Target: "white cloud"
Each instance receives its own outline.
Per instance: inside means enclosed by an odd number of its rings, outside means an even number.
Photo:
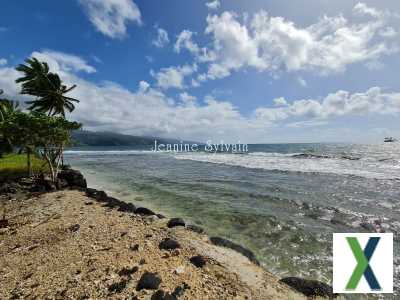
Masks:
[[[150,84],[148,82],[144,81],[140,81],[139,84],[139,93],[144,93],[148,91],[150,87]]]
[[[157,28],[157,36],[152,42],[152,44],[159,48],[162,48],[168,44],[169,42],[168,32],[164,29],[160,28]]]
[[[381,30],[379,33],[382,37],[387,38],[393,38],[397,35],[397,31],[392,27],[388,26],[390,27],[387,27]]]
[[[183,30],[178,36],[176,42],[174,46],[174,50],[176,53],[180,53],[183,49],[189,50],[188,51],[193,54],[197,61],[202,62],[206,62],[213,61],[215,58],[215,54],[211,51],[205,47],[200,48],[197,43],[194,42],[192,38],[195,34],[195,33],[189,30]]]
[[[373,87],[365,92],[352,94],[346,91],[338,91],[327,96],[321,101],[310,99],[297,100],[289,104],[282,97],[274,100],[275,104],[285,104],[285,107],[271,108],[260,108],[256,109],[255,114],[258,119],[262,119],[271,122],[281,121],[291,119],[309,119],[324,120],[338,117],[351,115],[356,116],[365,116],[370,114],[381,115],[392,115],[400,113],[400,93],[384,93],[380,87]]]
[[[261,71],[266,71],[273,74],[284,70],[289,72],[308,71],[323,75],[345,71],[348,66],[352,64],[379,60],[383,56],[392,54],[400,49],[390,40],[397,33],[390,25],[390,14],[362,4],[357,4],[354,9],[354,13],[360,14],[365,17],[357,22],[351,22],[342,15],[332,17],[324,15],[318,22],[306,27],[301,27],[292,22],[281,17],[272,17],[262,10],[258,12],[247,22],[241,23],[239,17],[233,12],[224,12],[219,15],[208,16],[205,33],[212,37],[212,47],[205,50],[213,54],[207,73],[201,75],[200,80],[223,78],[230,75],[233,71],[248,67]],[[180,39],[177,49],[186,48],[196,56],[200,47],[192,42],[192,35],[186,32],[185,39]]]
[[[194,96],[190,95],[186,92],[182,92],[184,93],[180,93],[179,96],[182,102],[185,103],[190,103],[196,101],[197,98]]]
[[[79,0],[79,2],[84,8],[88,15],[91,22],[99,32],[111,38],[122,38],[126,36],[127,30],[127,24],[130,22],[135,22],[141,25],[141,14],[136,4],[131,0]]]
[[[382,17],[384,13],[383,12],[376,9],[368,6],[364,3],[360,3],[360,2],[354,6],[353,11],[361,15],[368,15],[372,17],[378,18]]]
[[[338,118],[346,116],[400,116],[400,93],[386,92],[378,87],[374,87],[364,92],[352,93],[345,91],[339,91],[328,95],[321,100],[311,99],[296,100],[290,103],[283,98],[274,99],[275,107],[261,107],[257,109],[249,116],[243,116],[231,102],[218,100],[211,96],[206,97],[204,101],[198,103],[192,95],[182,92],[177,102],[164,93],[151,87],[145,80],[140,82],[137,91],[131,91],[113,82],[95,83],[80,77],[71,66],[66,66],[63,58],[59,56],[52,56],[41,53],[42,57],[50,62],[51,71],[58,71],[66,85],[76,84],[77,88],[70,92],[70,96],[81,100],[72,114],[67,117],[83,122],[85,129],[96,130],[109,130],[128,134],[161,136],[203,141],[210,139],[217,141],[235,142],[239,139],[244,142],[254,142],[267,141],[271,133],[286,127],[297,131],[291,136],[299,139],[298,132],[303,139],[307,135],[300,129],[306,127],[320,127]],[[0,68],[0,88],[4,89],[7,96],[19,98],[19,88],[14,81],[21,75],[13,68],[5,66]],[[290,135],[290,131],[285,131],[285,137]],[[320,131],[317,136],[323,136],[324,131]]]
[[[220,1],[218,0],[213,0],[215,1],[207,2],[206,4],[207,8],[208,8],[212,10],[217,10],[220,6]]]
[[[6,65],[8,61],[6,61],[8,60],[4,58],[0,58],[0,66],[2,66]]]
[[[157,82],[157,86],[163,89],[173,88],[182,89],[186,88],[185,81],[185,77],[190,75],[197,71],[197,65],[196,64],[192,65],[186,65],[175,67],[162,68],[161,70],[156,73],[151,70],[151,75],[155,78]]]
[[[286,100],[284,99],[286,98],[280,97],[279,98],[275,98],[273,101],[276,107],[277,106],[286,106],[288,104]]]
[[[88,64],[85,60],[78,56],[56,51],[50,50],[44,50],[37,52],[38,51],[33,52],[31,56],[36,58],[41,61],[46,61],[51,69],[58,73],[58,71],[75,72],[82,71],[88,73],[92,73],[96,72],[96,69]]]

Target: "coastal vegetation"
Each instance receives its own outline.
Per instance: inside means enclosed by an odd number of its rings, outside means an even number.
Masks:
[[[80,101],[65,95],[77,86],[75,84],[70,87],[65,86],[58,74],[51,72],[47,63],[39,61],[35,58],[28,58],[25,64],[18,65],[16,70],[22,73],[21,77],[17,79],[16,83],[21,84],[21,94],[32,96],[33,100],[25,102],[28,106],[26,110],[21,110],[18,102],[4,98],[0,100],[0,177],[7,175],[11,172],[15,175],[22,174],[31,176],[35,174],[48,175],[54,183],[57,179],[57,175],[63,163],[63,152],[66,146],[71,143],[71,132],[80,128],[80,123],[68,121],[66,117],[66,110],[70,113],[76,108],[74,104]],[[26,157],[25,172],[23,172],[21,157],[22,152]],[[11,154],[17,152],[21,155]],[[0,94],[4,94],[1,89]]]

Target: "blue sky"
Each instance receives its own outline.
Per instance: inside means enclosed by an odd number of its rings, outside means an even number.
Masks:
[[[9,97],[26,100],[18,94],[19,88],[13,83],[18,74],[13,68],[27,57],[34,56],[49,63],[53,71],[59,72],[67,83],[79,85],[70,95],[82,100],[69,118],[81,121],[87,129],[113,131],[138,135],[153,135],[205,141],[209,139],[229,142],[326,142],[333,141],[356,142],[380,142],[386,135],[400,136],[400,84],[399,79],[400,59],[400,2],[395,0],[363,1],[338,0],[256,1],[119,0],[27,1],[3,1],[0,15],[0,86]]]

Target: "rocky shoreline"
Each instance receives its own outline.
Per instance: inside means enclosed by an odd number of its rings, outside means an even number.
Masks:
[[[40,298],[63,299],[252,299],[302,299],[308,297],[334,298],[331,287],[321,282],[293,277],[280,279],[263,269],[252,251],[222,237],[208,237],[202,228],[195,225],[187,224],[180,218],[169,219],[145,207],[138,207],[107,195],[104,191],[88,188],[85,178],[78,170],[66,169],[61,172],[55,184],[45,178],[23,178],[16,181],[0,183],[0,202],[5,212],[0,224],[0,299],[29,299]]]

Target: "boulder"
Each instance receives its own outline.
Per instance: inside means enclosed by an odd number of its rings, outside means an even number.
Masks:
[[[211,237],[210,240],[214,245],[232,249],[233,250],[240,253],[246,257],[252,262],[257,265],[261,265],[260,264],[255,255],[252,251],[240,245],[226,239],[219,237]]]
[[[127,203],[123,201],[120,201],[118,211],[124,212],[128,212],[133,213],[137,210],[136,209],[135,205],[131,203]]]
[[[85,189],[87,188],[87,184],[86,180],[82,174],[77,170],[69,169],[65,169],[67,170],[62,170],[58,175],[58,179],[63,179],[67,181],[69,187],[76,188],[81,188]]]
[[[296,277],[287,277],[280,280],[280,282],[284,283],[288,285],[297,291],[309,297],[317,297],[315,296],[325,297],[331,299],[336,298],[337,295],[333,294],[332,287],[322,282],[316,280],[312,280],[304,279]]]
[[[139,291],[143,289],[151,289],[153,290],[158,289],[159,286],[162,281],[158,274],[156,273],[145,272],[141,277],[137,285],[136,290]]]
[[[156,215],[156,213],[155,213],[149,209],[144,207],[138,207],[135,211],[136,214],[145,215]]]
[[[169,220],[167,224],[168,228],[172,228],[174,227],[181,226],[185,227],[185,223],[183,219],[179,218],[173,218]]]
[[[68,187],[68,182],[64,179],[60,179],[58,178],[56,182],[56,185],[57,189],[61,190],[64,189]]]
[[[159,247],[161,249],[168,250],[172,250],[176,249],[181,248],[181,245],[176,241],[172,239],[168,238],[167,238],[160,242]]]
[[[206,260],[203,256],[199,255],[198,256],[194,256],[190,258],[190,262],[194,265],[199,268],[201,268],[206,264]]]
[[[87,188],[86,191],[86,195],[91,198],[96,199],[98,201],[106,201],[107,197],[108,198],[107,194],[103,191],[101,191],[91,188]]]

